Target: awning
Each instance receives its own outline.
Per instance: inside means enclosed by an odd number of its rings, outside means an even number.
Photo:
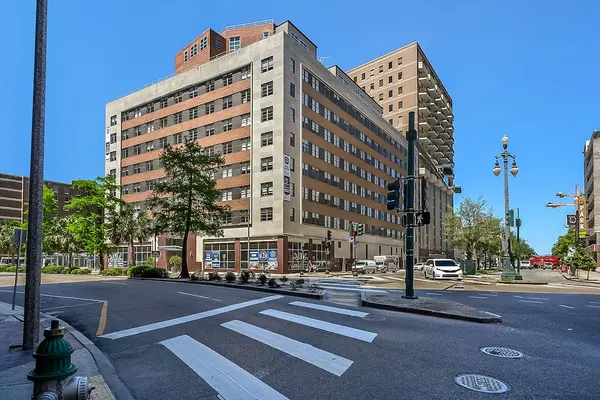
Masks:
[[[160,250],[173,251],[180,251],[182,250],[182,246],[172,245],[166,245],[164,246],[158,246],[159,251]]]

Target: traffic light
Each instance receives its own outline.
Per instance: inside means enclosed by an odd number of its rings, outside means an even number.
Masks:
[[[512,227],[513,226],[515,226],[514,215],[514,211],[512,208],[510,211],[509,209],[508,220],[508,225]]]
[[[365,228],[364,224],[359,224],[357,228],[357,236],[360,236],[364,234],[364,230]]]
[[[387,196],[387,210],[391,211],[392,210],[397,210],[400,206],[400,181],[401,180],[397,179],[391,182],[388,182],[387,187],[388,191]]]
[[[352,225],[351,236],[353,237],[357,237],[358,235],[358,233],[354,225]]]
[[[331,230],[327,230],[326,240],[327,242],[331,241],[332,237],[332,234]]]
[[[428,191],[427,184],[425,178],[421,178],[421,210],[426,210],[427,208]]]
[[[352,235],[352,231],[353,232],[355,228],[354,227],[354,223],[350,222],[349,225],[349,229],[348,234],[349,232],[350,236],[354,236],[356,235]]]
[[[422,221],[423,225],[429,225],[431,221],[431,217],[430,212],[423,212],[422,215]]]

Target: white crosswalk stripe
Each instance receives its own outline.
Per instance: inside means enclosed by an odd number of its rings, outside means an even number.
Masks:
[[[359,311],[340,308],[305,302],[295,301],[288,304],[292,305],[313,309],[335,313],[345,315],[359,317],[364,317],[368,315],[368,313]]]
[[[220,325],[224,327],[265,344],[318,367],[340,377],[354,362],[337,355],[287,337],[238,320],[234,320]]]
[[[160,342],[195,372],[226,400],[288,400],[287,398],[251,374],[203,344],[186,335],[182,335]]]
[[[371,343],[377,335],[376,333],[353,328],[307,317],[271,309],[260,311],[260,314],[266,315],[291,322],[319,329],[344,336]]]

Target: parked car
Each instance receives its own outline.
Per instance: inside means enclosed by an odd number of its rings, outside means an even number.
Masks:
[[[463,275],[462,271],[460,267],[454,260],[450,259],[430,259],[426,261],[424,269],[425,278],[436,279],[453,279],[462,280]]]
[[[418,271],[423,271],[425,266],[425,264],[421,262],[417,263],[414,264],[414,269]]]
[[[520,264],[520,268],[523,269],[529,269],[531,268],[531,264],[530,261],[521,261]]]
[[[370,273],[372,274],[376,272],[377,266],[374,260],[357,260],[352,268],[353,273],[354,272],[361,273]]]

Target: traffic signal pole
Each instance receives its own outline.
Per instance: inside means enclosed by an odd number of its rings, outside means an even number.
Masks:
[[[407,137],[408,153],[408,166],[407,189],[405,194],[406,198],[405,203],[407,207],[406,211],[406,266],[405,289],[405,294],[402,298],[411,299],[416,299],[414,289],[414,218],[415,168],[415,143],[417,135],[415,128],[415,112],[409,112],[408,129],[406,133]]]

